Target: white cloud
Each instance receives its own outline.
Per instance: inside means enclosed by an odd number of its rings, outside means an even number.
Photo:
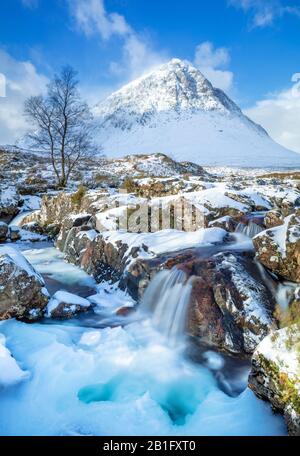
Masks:
[[[110,13],[106,10],[104,0],[68,0],[71,13],[74,18],[79,29],[88,36],[99,35],[101,39],[106,41],[114,37],[119,37],[122,41],[122,54],[120,62],[111,62],[110,69],[114,74],[129,79],[140,75],[151,68],[165,61],[168,57],[162,52],[155,51],[147,39],[133,29],[127,21],[125,17],[115,12]]]
[[[275,20],[287,14],[295,15],[300,18],[300,6],[284,5],[281,0],[228,0],[229,5],[233,6],[246,12],[251,15],[251,19],[252,27],[264,28],[273,24]]]
[[[123,45],[122,54],[122,58],[120,62],[111,62],[110,69],[114,74],[132,79],[137,77],[170,59],[167,55],[162,52],[161,53],[154,51],[149,43],[145,40],[141,39],[138,35],[133,33],[127,37]]]
[[[13,143],[21,137],[26,131],[28,126],[23,115],[23,107],[25,99],[32,95],[37,95],[44,92],[44,91],[49,80],[43,75],[39,74],[33,64],[27,61],[22,62],[15,59],[5,51],[0,49],[0,72],[6,77],[6,98],[0,98],[0,144]]]
[[[228,49],[223,47],[221,48],[214,48],[214,45],[212,43],[207,41],[202,43],[197,46],[194,59],[194,63],[197,68],[199,68],[206,78],[208,78],[213,85],[223,90],[228,91],[232,88],[234,74],[233,73],[224,69],[230,62],[230,55]]]
[[[296,73],[292,78],[293,86],[290,88],[268,97],[263,100],[258,102],[252,107],[245,111],[246,114],[255,121],[263,126],[277,142],[288,148],[296,151],[300,153],[300,73]]]
[[[127,23],[124,17],[116,13],[107,13],[104,4],[104,0],[69,0],[71,12],[75,19],[79,28],[87,35],[100,34],[103,40],[108,40],[114,35],[125,36],[131,33],[131,28]]]

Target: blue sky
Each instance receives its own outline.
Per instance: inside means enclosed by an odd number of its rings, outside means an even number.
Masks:
[[[274,118],[274,111],[280,116],[283,102],[289,94],[298,93],[297,77],[291,82],[292,75],[300,72],[300,0],[112,0],[1,0],[0,52],[0,70],[7,78],[7,99],[0,98],[0,139],[0,144],[14,139],[24,126],[24,119],[15,119],[16,111],[21,111],[22,92],[34,94],[45,86],[47,79],[65,63],[73,65],[79,72],[83,93],[91,103],[96,102],[123,84],[162,62],[174,57],[191,60],[215,85],[222,87],[248,113],[270,130],[275,139],[294,149],[300,146],[300,138],[295,131],[287,131],[287,124],[296,123],[295,116],[300,115],[300,101],[293,99],[292,122],[289,116],[282,127],[282,119]],[[4,111],[11,113],[11,121],[4,117]]]

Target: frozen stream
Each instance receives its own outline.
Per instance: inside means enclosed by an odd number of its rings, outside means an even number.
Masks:
[[[25,374],[21,383],[0,389],[0,435],[7,435],[283,435],[287,432],[282,418],[273,414],[269,405],[257,399],[247,387],[248,366],[237,369],[226,379],[240,394],[230,395],[220,388],[219,374],[226,373],[226,358],[213,352],[203,353],[203,363],[193,362],[191,358],[186,356],[182,347],[175,348],[168,346],[162,336],[154,329],[150,320],[131,321],[125,326],[99,328],[98,321],[101,312],[95,315],[95,327],[83,326],[78,318],[77,323],[27,324],[11,320],[0,323],[0,333],[6,337],[6,345]],[[115,308],[131,299],[117,290],[108,293],[81,270],[64,262],[61,254],[49,244],[27,245],[20,244],[23,253],[44,276],[51,294],[61,288],[85,296],[99,292],[99,296],[106,297],[105,306]]]

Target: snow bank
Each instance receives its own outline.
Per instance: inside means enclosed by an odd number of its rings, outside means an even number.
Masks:
[[[74,306],[74,311],[77,306],[85,308],[90,308],[91,304],[88,300],[71,293],[61,290],[56,292],[50,300],[47,306],[46,311],[46,315],[49,319],[50,318],[53,311],[62,303],[64,303],[70,306],[71,306],[71,311],[73,306]]]
[[[0,435],[158,435],[282,435],[286,433],[282,419],[274,415],[267,404],[259,400],[248,390],[236,398],[229,397],[220,391],[212,373],[206,368],[188,361],[178,352],[163,345],[159,334],[152,329],[148,322],[132,324],[124,328],[89,329],[67,325],[27,325],[14,321],[1,323],[1,331],[9,337],[9,347],[33,374],[17,394],[7,394],[0,389]]]
[[[10,352],[6,347],[6,339],[4,335],[0,333],[0,392],[1,388],[15,385],[24,380],[28,378],[29,376],[28,372],[22,370],[19,366],[16,361],[12,356]]]
[[[149,247],[149,254],[156,255],[169,252],[206,245],[221,243],[227,235],[226,231],[220,228],[209,228],[191,232],[186,232],[169,229],[170,230],[164,230],[153,233],[131,233],[119,231],[103,233],[103,236],[106,241],[116,245],[120,241],[128,245],[128,249],[125,255],[129,255],[132,248],[144,245]]]
[[[96,284],[95,280],[82,270],[74,265],[65,262],[63,253],[60,252],[49,244],[44,247],[46,248],[41,248],[29,249],[20,245],[19,248],[22,248],[22,253],[30,262],[40,274],[44,274],[62,284],[74,285],[75,286],[79,283],[84,286],[93,288]]]
[[[0,193],[0,206],[6,207],[9,206],[17,206],[20,199],[20,198],[15,188],[16,187],[10,186],[12,187],[5,188],[1,188]]]
[[[2,245],[0,245],[0,255],[6,255],[10,257],[18,267],[26,272],[29,276],[33,276],[42,284],[44,284],[44,281],[40,274],[39,274],[20,251],[14,248],[8,246]]]

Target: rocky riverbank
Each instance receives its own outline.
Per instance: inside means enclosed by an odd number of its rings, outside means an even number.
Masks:
[[[72,318],[83,313],[95,312],[98,304],[102,309],[110,290],[99,296],[78,296],[72,292],[58,289],[50,297],[44,280],[17,250],[22,243],[53,239],[67,262],[73,264],[93,277],[97,283],[109,283],[113,290],[123,294],[115,313],[123,320],[132,313],[132,306],[138,309],[147,288],[159,271],[176,269],[183,272],[191,288],[188,310],[184,323],[185,331],[196,340],[215,350],[234,356],[249,358],[253,353],[250,386],[259,397],[269,400],[276,410],[284,412],[290,433],[299,433],[298,387],[291,389],[291,383],[298,374],[298,317],[297,296],[288,292],[284,299],[285,309],[279,308],[283,301],[280,291],[288,281],[294,284],[289,287],[294,290],[300,282],[300,194],[298,181],[288,175],[272,176],[233,171],[229,174],[218,174],[217,170],[207,170],[189,163],[177,163],[167,157],[159,154],[104,162],[101,178],[89,173],[90,185],[82,185],[75,191],[70,188],[62,192],[47,186],[41,191],[31,189],[28,196],[19,187],[13,193],[6,180],[1,186],[0,213],[0,301],[0,320],[15,318],[25,321],[34,321],[45,317],[60,320]],[[288,351],[291,361],[286,372],[280,360]],[[269,359],[265,349],[273,344],[274,358]],[[12,226],[11,219],[18,214],[18,226]],[[20,165],[20,180],[25,179],[24,171]],[[76,179],[70,185],[76,187]]]

